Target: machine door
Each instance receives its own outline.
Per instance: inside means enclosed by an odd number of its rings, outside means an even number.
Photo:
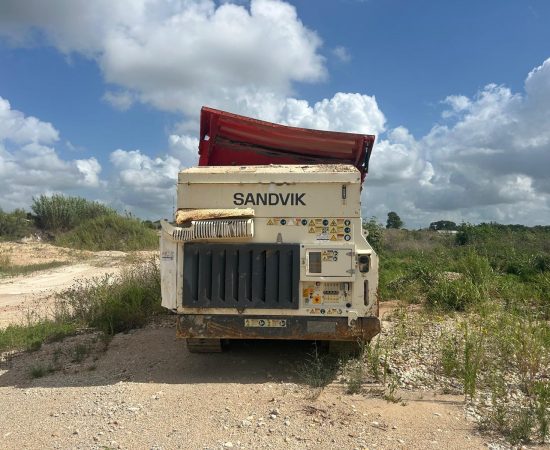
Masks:
[[[299,304],[300,248],[298,244],[235,244],[213,243],[186,243],[183,247],[183,293],[182,306],[187,307],[238,308],[286,309],[297,309]]]
[[[336,247],[328,248],[309,248],[305,250],[306,262],[306,278],[313,279],[317,277],[327,277],[348,278],[352,278],[354,273],[354,263],[355,265],[354,253],[351,248]]]

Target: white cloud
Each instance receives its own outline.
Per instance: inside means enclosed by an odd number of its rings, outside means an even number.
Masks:
[[[451,95],[446,98],[442,103],[449,105],[451,108],[451,110],[444,110],[442,114],[442,118],[449,118],[461,112],[467,110],[471,106],[471,102],[469,98],[465,96],[461,95]]]
[[[550,64],[549,59],[528,74],[525,83],[525,93],[513,93],[508,87],[489,84],[473,97],[449,96],[444,102],[452,107],[446,117],[450,122],[436,125],[424,138],[410,142],[401,149],[390,132],[389,140],[380,142],[373,153],[372,179],[367,178],[366,193],[367,205],[378,215],[384,215],[384,209],[378,207],[377,202],[385,208],[405,211],[402,215],[411,217],[413,226],[426,225],[431,221],[446,218],[462,221],[497,221],[547,225],[550,221],[550,179],[548,172],[550,165]],[[384,165],[402,167],[422,167],[422,162],[426,163],[420,173],[413,170],[408,174],[403,170],[401,179],[391,187],[386,184],[392,180]],[[377,172],[377,160],[382,165],[382,175]],[[389,153],[398,162],[387,163]],[[415,152],[419,160],[412,157]]]
[[[345,46],[337,46],[332,50],[332,54],[341,62],[342,62],[346,63],[351,61],[351,55]]]
[[[45,192],[66,191],[95,188],[99,187],[101,183],[99,176],[102,168],[95,158],[72,160],[63,160],[51,145],[59,139],[59,132],[49,123],[43,122],[34,117],[25,116],[22,112],[12,109],[8,101],[0,97],[0,193],[0,207],[8,210],[18,207],[28,206],[32,198]]]
[[[121,111],[125,111],[129,109],[133,104],[135,100],[133,94],[127,91],[116,92],[112,91],[108,91],[103,95],[103,100],[112,105],[116,109]]]
[[[114,170],[108,190],[122,206],[163,212],[170,203],[177,169],[197,163],[197,146],[198,112],[203,104],[270,121],[308,128],[378,134],[371,160],[371,172],[365,185],[366,215],[375,214],[383,218],[388,210],[396,210],[410,226],[424,225],[441,218],[456,220],[493,220],[548,224],[550,220],[550,83],[550,59],[527,74],[524,92],[516,93],[506,86],[489,84],[474,96],[450,95],[443,100],[442,120],[425,136],[415,138],[404,126],[386,130],[386,119],[374,96],[342,92],[313,103],[295,97],[292,87],[294,82],[316,82],[326,77],[325,59],[320,55],[321,39],[301,22],[294,7],[279,0],[253,0],[246,5],[205,0],[121,0],[117,2],[76,0],[28,1],[4,0],[0,6],[0,33],[17,45],[36,45],[46,41],[65,53],[78,52],[97,62],[109,87],[103,99],[122,111],[141,101],[162,110],[177,112],[183,117],[180,127],[168,136],[167,156],[153,158],[139,151],[113,151],[110,160]],[[12,110],[5,100],[0,101],[0,186],[3,204],[15,204],[25,196],[26,182],[53,189],[69,189],[76,186],[101,186],[99,163],[94,158],[70,161],[62,160],[52,146],[59,134],[52,125]],[[350,56],[345,47],[336,47],[331,54],[343,61]],[[11,177],[21,194],[3,180]],[[15,177],[25,169],[33,177]]]
[[[126,151],[119,149],[111,153],[110,160],[116,170],[110,182],[110,189],[114,194],[111,200],[118,208],[132,211],[143,217],[169,217],[172,213],[171,208],[176,186],[178,172],[182,168],[179,160],[171,156],[152,158],[138,150]]]
[[[187,135],[177,135],[173,134],[169,136],[169,143],[170,153],[181,162],[181,167],[189,167],[197,165],[199,157],[198,153],[199,141],[198,139]]]
[[[17,144],[32,142],[52,143],[58,139],[58,133],[50,123],[43,122],[34,117],[30,116],[25,117],[23,113],[12,109],[9,101],[0,97],[0,141],[9,140]]]
[[[378,134],[385,130],[385,116],[378,107],[375,97],[356,93],[344,93],[338,92],[330,99],[324,99],[310,106],[306,100],[286,99],[277,115],[278,121],[289,125],[317,129],[360,133],[367,134]]]
[[[123,93],[108,92],[104,97],[118,108],[128,108],[132,100],[137,99],[164,110],[182,112],[194,118],[202,104],[231,109],[256,96],[266,97],[274,93],[280,96],[291,93],[291,82],[315,82],[323,79],[326,74],[323,57],[318,53],[321,42],[318,36],[302,24],[293,5],[277,0],[251,0],[249,7],[228,3],[220,4],[207,0],[190,0],[177,2],[165,0],[124,0],[120,1],[54,0],[48,2],[7,0],[0,7],[0,32],[17,44],[32,42],[33,31],[37,30],[63,53],[78,52],[96,60],[102,69],[106,81],[121,88]]]

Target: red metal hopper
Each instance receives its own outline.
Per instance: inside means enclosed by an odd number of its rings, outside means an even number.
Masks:
[[[368,170],[368,164],[375,139],[375,135],[368,135],[316,130],[286,126],[258,120],[206,107],[202,107],[201,112],[200,139],[199,150],[199,166],[292,164],[339,164],[346,163],[354,165],[360,172],[363,181]]]

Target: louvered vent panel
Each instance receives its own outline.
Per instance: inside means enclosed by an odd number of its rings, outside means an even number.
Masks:
[[[299,305],[299,244],[236,244],[188,243],[183,246],[184,250],[184,271],[183,306],[187,307],[297,309]]]

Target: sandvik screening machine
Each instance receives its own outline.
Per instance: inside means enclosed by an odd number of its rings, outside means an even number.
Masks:
[[[379,332],[377,288],[378,280],[378,258],[368,242],[362,226],[360,194],[375,136],[322,131],[283,126],[204,107],[201,112],[199,165],[179,172],[177,188],[177,211],[174,224],[163,221],[160,241],[162,305],[177,313],[177,336],[186,338],[190,351],[219,351],[224,339],[289,339],[360,342],[368,341]]]

